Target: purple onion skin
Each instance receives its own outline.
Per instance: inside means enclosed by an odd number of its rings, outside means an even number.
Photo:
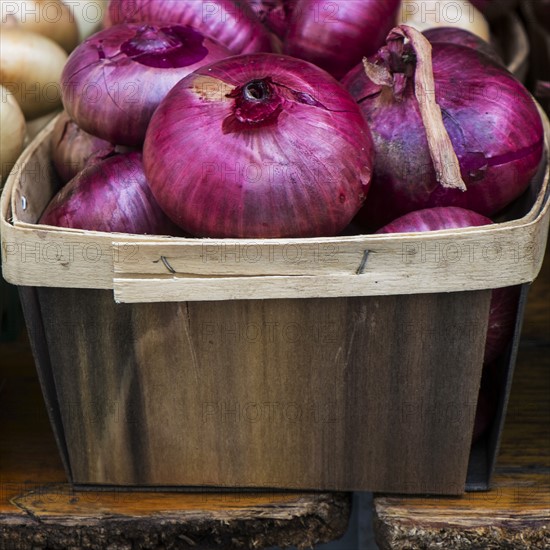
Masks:
[[[484,15],[490,19],[494,19],[506,14],[514,10],[518,3],[518,0],[470,0],[473,5],[481,11]]]
[[[457,207],[436,207],[432,208],[411,212],[394,220],[377,231],[376,234],[402,233],[419,232],[462,228],[488,225],[493,223],[492,220],[473,211]]]
[[[133,152],[120,154],[88,166],[59,191],[54,197],[40,218],[40,224],[94,231],[182,236],[182,231],[167,218],[154,199],[144,174],[141,153]]]
[[[478,36],[464,29],[457,27],[434,27],[423,32],[423,34],[432,44],[437,43],[450,43],[468,47],[478,52],[487,56],[500,65],[505,66],[503,61],[493,46]]]
[[[475,212],[457,207],[435,207],[409,213],[393,221],[375,233],[379,234],[420,232],[488,225],[493,223],[490,219]],[[513,336],[521,286],[496,288],[492,292],[484,358],[484,364],[490,363],[498,358],[504,351]]]
[[[391,88],[378,86],[368,79],[361,64],[353,69],[342,82],[357,101],[370,128],[375,145],[375,166],[369,200],[359,214],[357,221],[370,230],[374,230],[411,211],[438,206],[460,206],[492,217],[525,191],[541,160],[543,149],[543,127],[536,105],[527,91],[507,70],[469,48],[452,44],[432,44],[436,100],[442,110],[444,123],[460,163],[462,177],[467,187],[467,191],[445,188],[437,183],[412,79],[408,78],[402,97],[396,97]],[[381,57],[387,52],[385,47],[372,59],[382,64]]]
[[[61,181],[65,183],[69,181],[79,173],[89,162],[115,154],[115,145],[85,132],[64,112],[59,116],[52,133],[52,161]]]
[[[204,34],[210,36],[218,41],[226,47],[234,54],[262,52],[272,52],[272,43],[270,34],[257,18],[251,8],[246,1],[218,0],[111,0],[109,6],[109,20],[111,24],[130,22],[134,23],[141,22],[191,25]]]
[[[121,24],[95,34],[75,49],[66,64],[62,74],[62,90],[64,106],[70,117],[85,131],[110,142],[137,148],[142,144],[147,126],[154,111],[160,102],[177,82],[201,66],[231,56],[229,50],[191,27],[138,24]]]
[[[158,202],[175,223],[194,236],[250,238],[307,237],[336,235],[347,226],[364,201],[370,184],[373,149],[369,130],[352,98],[332,77],[316,66],[301,60],[274,54],[256,54],[234,57],[200,69],[177,84],[155,112],[148,130],[144,146],[144,164],[151,188]]]
[[[395,25],[398,10],[401,4],[400,0],[297,0],[294,7],[283,49],[285,54],[304,59],[318,65],[338,79],[342,77],[364,57],[375,53],[384,43],[387,34]]]
[[[285,37],[288,27],[293,2],[289,0],[248,0],[248,2],[258,18],[269,30],[282,39]]]

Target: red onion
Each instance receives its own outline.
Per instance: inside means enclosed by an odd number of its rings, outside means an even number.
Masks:
[[[450,43],[468,47],[487,56],[499,64],[504,65],[503,61],[493,46],[478,36],[464,29],[457,27],[435,27],[422,32],[431,44],[438,43]]]
[[[165,215],[153,198],[143,171],[142,157],[141,153],[133,152],[118,155],[89,165],[56,194],[40,218],[40,224],[88,230],[142,234],[181,235],[182,233]]]
[[[396,219],[376,232],[380,234],[385,233],[418,232],[451,229],[492,224],[491,220],[475,212],[457,207],[436,207],[412,212]],[[513,336],[520,290],[520,286],[493,289],[492,294],[484,359],[484,365],[494,361],[503,352]]]
[[[162,208],[180,226],[193,235],[215,237],[306,237],[335,235],[348,224],[362,204],[370,183],[372,160],[372,142],[368,128],[351,96],[331,77],[320,68],[301,60],[274,54],[255,54],[230,58],[200,69],[177,84],[155,112],[148,130],[144,146],[144,163],[152,191]]]
[[[266,27],[280,38],[284,38],[288,27],[288,22],[292,9],[293,0],[248,0],[252,9],[258,18]]]
[[[213,37],[235,54],[262,52],[272,52],[272,47],[270,34],[257,18],[248,3],[242,0],[235,1],[229,0],[111,0],[109,7],[109,17],[112,24],[127,22],[141,22],[191,25],[204,34]]]
[[[469,1],[486,16],[492,19],[499,17],[514,10],[519,0],[471,0]]]
[[[114,154],[116,146],[106,141],[85,132],[76,125],[64,111],[59,117],[53,129],[51,142],[52,146],[52,160],[55,168],[62,182],[66,183],[79,173],[86,166],[89,161],[105,158]]]
[[[79,46],[70,57],[62,73],[62,90],[64,106],[71,118],[85,131],[114,143],[131,146],[141,146],[152,113],[171,88],[185,76],[201,66],[229,56],[230,51],[189,26],[167,26],[125,24],[115,26],[95,34]]]
[[[375,232],[378,234],[419,232],[461,228],[477,226],[482,226],[492,224],[492,220],[473,211],[458,207],[435,207],[411,212],[394,220]]]
[[[410,27],[402,26],[393,30],[388,37],[388,45],[380,50],[370,61],[358,66],[347,75],[343,83],[358,102],[372,132],[376,154],[372,188],[367,202],[359,218],[366,227],[377,228],[410,211],[435,206],[460,206],[490,216],[501,210],[526,190],[542,158],[543,144],[542,122],[535,104],[528,92],[508,71],[472,49],[457,45],[436,43],[433,48],[421,34]],[[405,35],[410,41],[404,46]]]
[[[284,53],[310,61],[320,66],[337,78],[341,78],[365,56],[375,53],[379,47],[383,45],[386,35],[395,24],[398,10],[400,6],[400,0],[296,0],[284,46]]]

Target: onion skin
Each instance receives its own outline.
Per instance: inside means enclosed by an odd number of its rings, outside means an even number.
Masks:
[[[55,42],[39,34],[23,31],[17,28],[3,28],[0,34],[0,82],[14,97],[18,102],[26,118],[31,119],[44,115],[60,107],[61,103],[60,80],[62,71],[67,59],[67,53]]]
[[[455,44],[468,47],[480,53],[485,55],[500,65],[504,66],[504,62],[492,45],[473,33],[464,29],[456,27],[434,27],[423,32],[424,36],[432,43],[446,43]]]
[[[250,7],[245,1],[217,0],[111,0],[109,6],[109,16],[105,23],[142,22],[190,25],[196,28],[204,34],[212,37],[228,48],[233,54],[263,52],[272,52],[272,41],[269,33],[256,17]]]
[[[154,111],[160,102],[178,81],[201,66],[230,56],[229,50],[189,26],[170,26],[164,27],[146,24],[121,24],[95,34],[77,48],[70,57],[63,71],[62,78],[63,103],[70,117],[85,131],[112,143],[136,147],[142,144],[147,126]],[[162,41],[162,47],[159,54],[157,41]],[[140,49],[136,50],[134,43],[138,43]],[[177,46],[171,47],[172,42]]]
[[[0,86],[0,183],[6,179],[22,151],[24,143],[26,130],[25,118],[17,102],[13,97],[3,86]]]
[[[115,154],[115,145],[85,132],[64,112],[60,115],[54,126],[51,139],[52,153],[52,161],[62,183],[68,182],[84,169],[90,160],[105,158]]]
[[[69,53],[75,48],[79,41],[79,33],[76,21],[67,5],[62,0],[11,0],[1,3],[2,13],[2,26],[15,24],[20,30],[37,33],[53,40]]]
[[[283,49],[285,54],[304,59],[318,65],[338,79],[342,77],[364,57],[373,54],[383,45],[386,35],[395,24],[400,0],[297,0],[293,9]]]
[[[288,27],[293,2],[289,0],[247,0],[259,20],[272,32],[282,39],[285,37]]]
[[[459,2],[452,0],[404,0],[399,14],[398,23],[408,25],[422,32],[435,27],[447,27],[462,28],[471,32],[487,42],[490,42],[490,31],[489,24],[482,13],[470,2],[463,0]]]
[[[543,133],[542,122],[534,101],[524,87],[507,71],[486,57],[469,48],[452,44],[432,44],[435,98],[442,111],[444,124],[459,161],[461,174],[467,190],[445,188],[438,184],[429,151],[426,136],[411,78],[405,80],[401,95],[398,89],[374,84],[366,75],[362,66],[358,66],[349,73],[342,82],[358,102],[371,131],[375,145],[375,167],[369,199],[357,219],[365,228],[376,229],[411,211],[437,206],[459,206],[490,216],[496,214],[525,191],[541,160],[543,149]],[[389,55],[386,47],[371,59],[378,65],[385,67],[383,57]],[[412,52],[405,46],[404,56],[411,56]],[[405,70],[413,72],[415,66],[407,66]]]
[[[370,182],[372,163],[372,142],[368,128],[352,98],[337,82],[320,68],[301,60],[273,53],[233,57],[200,69],[177,84],[155,112],[148,129],[144,147],[144,164],[154,196],[165,211],[181,228],[196,236],[250,238],[335,236],[347,225],[364,201]]]
[[[377,234],[408,233],[460,228],[489,225],[493,223],[490,219],[475,212],[457,207],[436,207],[412,212],[393,221],[376,232]],[[492,293],[484,357],[484,365],[491,363],[502,354],[513,337],[521,286],[495,288]]]
[[[394,220],[377,231],[376,234],[404,233],[411,233],[440,230],[464,228],[469,227],[489,225],[493,223],[492,220],[473,211],[457,207],[433,207],[435,208],[424,209],[412,212]]]
[[[90,165],[81,172],[56,194],[40,218],[39,224],[95,231],[137,234],[182,235],[181,231],[170,222],[153,198],[143,171],[142,158],[141,153],[133,152],[118,155]]]

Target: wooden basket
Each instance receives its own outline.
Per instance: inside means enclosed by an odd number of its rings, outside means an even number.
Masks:
[[[541,266],[549,224],[548,167],[545,159],[519,207],[519,219],[490,226],[428,233],[274,240],[190,239],[101,233],[36,225],[36,220],[59,186],[49,161],[51,123],[24,153],[18,170],[11,174],[0,203],[4,278],[19,285],[35,359],[49,414],[70,481],[79,485],[279,488],[457,494],[468,488],[488,487],[506,404],[508,385],[503,391],[500,414],[491,438],[469,455],[480,378],[491,288],[527,283],[535,278]],[[510,382],[515,352],[511,347],[505,360]]]
[[[492,25],[492,38],[493,44],[501,55],[509,71],[521,82],[525,82],[529,67],[530,44],[527,33],[523,24],[518,15],[512,12],[494,21]]]

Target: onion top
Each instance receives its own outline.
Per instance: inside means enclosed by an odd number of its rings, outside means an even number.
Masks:
[[[78,47],[70,57],[63,71],[62,80],[63,103],[70,117],[85,131],[112,143],[130,146],[139,146],[143,141],[150,117],[162,99],[177,82],[200,66],[230,56],[229,50],[190,26],[174,25],[161,26],[152,24],[122,24],[111,27],[92,36]]]

